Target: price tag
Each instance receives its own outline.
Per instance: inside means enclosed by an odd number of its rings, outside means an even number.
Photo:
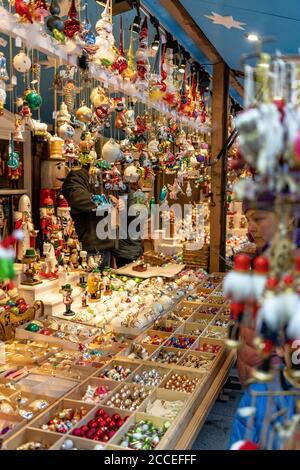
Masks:
[[[52,115],[52,118],[55,119],[56,119],[57,114],[58,113],[54,111]]]
[[[8,43],[5,39],[0,37],[0,45],[4,47],[6,47]]]
[[[11,84],[14,86],[18,85],[17,84],[17,78],[14,74],[11,78]]]
[[[15,41],[15,45],[17,48],[21,48],[22,46],[22,41],[20,37],[16,37]]]

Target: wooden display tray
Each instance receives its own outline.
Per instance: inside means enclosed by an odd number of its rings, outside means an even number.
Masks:
[[[78,408],[83,407],[87,409],[87,416],[89,412],[95,408],[95,405],[80,402],[71,400],[66,398],[64,398],[53,404],[53,405],[30,422],[30,428],[36,429],[38,430],[42,430],[41,427],[49,422],[53,418],[55,414],[61,411],[62,409],[67,408],[80,409]],[[54,431],[47,430],[47,432],[55,433],[61,436],[61,434]],[[79,425],[78,423],[72,426],[71,430]],[[80,422],[83,420],[79,421]]]
[[[46,411],[53,409],[61,403],[72,403],[76,406],[82,404],[87,407],[88,403],[83,403],[80,399],[85,390],[88,383],[110,384],[113,393],[122,388],[125,382],[132,387],[134,375],[145,370],[155,369],[165,375],[156,387],[152,387],[150,395],[143,401],[138,410],[132,413],[130,418],[107,444],[101,443],[106,450],[120,450],[120,440],[128,428],[130,424],[141,419],[149,419],[157,425],[165,421],[158,417],[152,416],[140,412],[146,410],[147,403],[157,397],[169,399],[171,395],[176,396],[181,393],[186,397],[186,405],[173,421],[170,427],[156,449],[182,449],[189,448],[202,426],[210,408],[213,404],[228,374],[235,357],[233,352],[227,354],[224,341],[220,340],[205,337],[207,326],[198,337],[190,349],[183,350],[183,355],[178,364],[166,364],[149,360],[158,354],[162,347],[150,346],[156,350],[146,361],[129,359],[126,355],[111,360],[101,368],[93,371],[93,375],[74,387],[66,393],[64,398],[58,401]],[[223,316],[222,312],[227,309],[228,303],[220,303],[218,295],[218,303],[201,304],[195,309],[189,307],[189,316],[180,322],[174,322],[175,332],[162,332],[150,328],[142,333],[138,330],[139,336],[135,341],[143,339],[147,333],[160,335],[163,339],[177,334],[188,333],[193,326],[195,318],[204,318],[210,321],[209,328],[213,320]],[[93,449],[96,442],[83,438],[73,437],[71,431],[65,435],[32,429],[32,424],[36,423],[42,416],[46,416],[47,412],[43,412],[37,417],[27,427],[7,440],[8,444],[19,434],[26,432],[40,433],[51,441],[51,449],[60,449],[62,444],[67,437],[71,438],[76,446],[81,449]],[[210,369],[206,371],[183,366],[182,361],[185,355],[192,354],[210,355],[210,353],[196,351],[197,347],[202,343],[220,344],[220,351],[216,353]],[[165,389],[164,384],[173,373],[185,374],[189,377],[200,377],[200,382],[192,393],[176,392]],[[98,377],[104,369],[118,364],[131,368],[131,372],[125,380],[117,381]],[[90,412],[75,426],[79,426],[91,419],[98,408],[102,408],[111,395],[110,393],[96,406],[90,404]],[[205,307],[216,307],[214,314],[207,314],[200,311]],[[104,407],[110,413],[115,412],[129,414],[126,410],[122,411],[113,407]],[[166,318],[172,309],[168,309],[158,321],[166,323]],[[172,307],[181,313],[184,300]],[[165,348],[172,351],[179,352],[177,348]],[[208,298],[214,297],[212,292]],[[201,284],[195,287],[201,289]]]
[[[185,264],[181,264],[169,263],[168,265],[159,267],[155,266],[148,267],[147,271],[139,272],[132,269],[137,263],[131,263],[122,268],[116,269],[112,269],[111,271],[116,274],[122,276],[138,277],[142,279],[147,279],[151,277],[163,277],[171,279],[175,277],[185,268]]]
[[[81,341],[77,343],[73,342],[63,339],[52,336],[46,336],[37,332],[33,332],[25,330],[26,324],[20,327],[16,328],[16,333],[15,337],[18,339],[28,339],[36,341],[46,341],[47,343],[56,344],[66,349],[78,350],[80,343],[85,344],[89,344],[100,332],[89,338],[80,340]],[[60,322],[57,317],[53,317],[59,324]],[[40,318],[41,321],[45,320],[44,318]],[[86,328],[92,328],[87,326],[86,326]]]
[[[61,439],[61,435],[57,433],[53,433],[40,430],[33,429],[27,426],[26,428],[15,434],[11,438],[4,441],[3,446],[3,450],[15,450],[20,445],[30,441],[41,441],[49,446],[49,450],[53,448],[56,443]]]
[[[116,388],[120,385],[120,383],[112,380],[106,379],[102,379],[95,377],[91,377],[76,387],[69,393],[66,396],[66,398],[75,401],[79,401],[83,403],[91,403],[82,400],[83,396],[87,389],[88,385],[95,386],[99,386],[103,385],[110,390],[107,395],[100,400],[102,402],[113,393]]]

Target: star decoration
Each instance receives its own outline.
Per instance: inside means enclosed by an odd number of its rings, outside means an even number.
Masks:
[[[223,16],[218,14],[212,11],[212,15],[204,15],[204,16],[209,19],[214,23],[212,24],[222,25],[228,29],[234,28],[242,30],[245,30],[244,25],[246,25],[247,24],[236,20],[231,16]]]

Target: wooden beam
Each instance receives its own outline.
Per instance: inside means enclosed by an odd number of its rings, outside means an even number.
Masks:
[[[122,14],[132,9],[132,8],[129,2],[125,0],[116,0],[113,4],[113,13],[114,17],[116,15]]]
[[[211,63],[214,64],[221,62],[223,59],[217,50],[184,7],[179,0],[160,0],[160,2],[173,18],[180,24],[187,34],[199,48]],[[236,78],[234,74],[230,72],[230,83],[241,96],[243,96],[243,88]]]
[[[130,3],[130,1],[124,0],[113,0],[113,4],[112,8],[113,12],[113,16],[121,14],[126,12],[132,9],[132,7]],[[96,0],[96,4],[97,3],[103,7],[107,6],[106,5],[106,0]]]
[[[212,201],[210,215],[210,272],[224,271],[225,267],[225,263],[221,258],[225,258],[226,250],[226,198],[227,160],[226,155],[224,155],[217,163],[212,166],[211,177],[211,181]],[[223,62],[213,65],[212,115],[212,138],[211,155],[218,155],[226,141],[228,133],[228,101],[229,79],[229,67]]]

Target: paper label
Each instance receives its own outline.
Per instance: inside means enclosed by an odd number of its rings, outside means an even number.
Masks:
[[[14,74],[11,78],[11,83],[13,86],[17,85],[17,78]]]
[[[20,37],[16,37],[15,41],[15,45],[17,48],[21,48],[22,46],[22,41]]]

